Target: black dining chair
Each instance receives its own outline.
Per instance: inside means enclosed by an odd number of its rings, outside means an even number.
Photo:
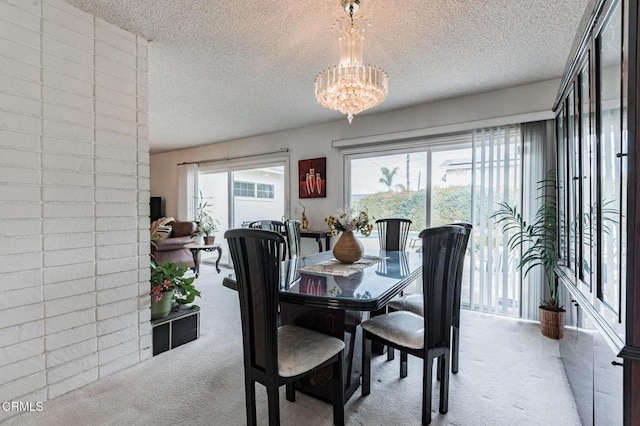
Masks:
[[[285,226],[283,222],[275,220],[257,220],[259,221],[254,221],[249,224],[249,228],[267,230],[278,232],[284,235],[285,231]]]
[[[300,256],[301,235],[301,223],[297,220],[289,219],[284,222],[288,246],[288,251],[289,259],[296,258]]]
[[[376,226],[377,226],[380,250],[401,251],[405,251],[408,238],[408,234],[412,221],[404,218],[385,218],[376,220]],[[388,309],[386,307],[371,313],[371,316],[376,316],[388,312]],[[394,360],[394,352],[392,348],[387,348],[387,354],[388,360]],[[379,353],[383,350],[377,344],[374,350]],[[401,291],[400,295],[404,294]]]
[[[462,279],[464,267],[465,255],[473,226],[469,223],[463,222],[459,222],[451,224],[462,226],[465,230],[465,237],[463,241],[462,255],[459,257],[456,272],[452,318],[452,341],[451,348],[452,352],[451,361],[451,370],[453,374],[457,374],[459,370],[459,356],[460,336],[459,332],[460,326],[461,293]],[[391,301],[388,305],[390,310],[407,310],[422,316],[424,315],[424,307],[422,297],[423,296],[418,294],[404,296]],[[388,359],[394,359],[390,350]]]
[[[408,219],[398,218],[385,218],[376,220],[379,240],[381,250],[400,251],[405,251],[409,229],[412,223],[412,221]]]
[[[249,228],[254,229],[269,230],[277,232],[283,235],[287,234],[286,233],[286,229],[284,223],[280,221],[274,220],[257,220],[259,221],[254,221],[249,224]],[[286,247],[282,254],[282,260],[286,260]]]
[[[255,382],[261,383],[266,387],[268,398],[269,426],[280,425],[278,388],[285,383],[287,400],[295,402],[295,388],[294,381],[314,371],[331,366],[333,421],[336,425],[344,425],[343,355],[344,343],[339,339],[294,325],[277,326],[282,249],[284,245],[284,236],[273,231],[250,229],[233,229],[225,232],[233,262],[240,303],[243,345],[247,425],[256,425],[256,405]]]
[[[443,360],[437,363],[441,378],[439,412],[446,415],[448,409],[449,373],[451,328],[456,269],[466,231],[462,226],[450,225],[435,228],[425,229],[419,235],[422,241],[423,254],[422,258],[423,302],[425,308],[425,316],[420,316],[408,311],[396,311],[374,317],[362,323],[363,339],[362,396],[370,394],[371,372],[371,359],[372,341],[401,350],[400,377],[407,377],[407,358],[409,354],[423,359],[423,378],[422,423],[429,424],[431,420],[433,360]]]

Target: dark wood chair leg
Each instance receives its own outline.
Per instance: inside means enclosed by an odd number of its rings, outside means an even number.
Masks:
[[[295,384],[296,383],[292,382],[285,385],[286,389],[286,399],[291,402],[295,402]]]
[[[362,396],[370,395],[370,384],[371,362],[371,340],[367,339],[363,334],[363,342],[362,365]]]
[[[432,384],[433,376],[432,372],[433,368],[433,357],[429,354],[425,354],[423,361],[423,390],[422,413],[422,424],[427,425],[431,423],[432,390]]]
[[[445,352],[445,354],[440,357],[442,360],[441,376],[440,389],[440,399],[439,412],[445,415],[448,411],[448,405],[449,383],[449,352]]]
[[[351,333],[351,330],[348,331],[349,337],[349,349],[347,354],[346,354],[348,361],[346,377],[348,378],[347,380],[349,383],[352,374],[353,368],[353,362],[355,350],[355,346],[357,329],[357,325],[355,325]]]
[[[454,326],[452,330],[452,334],[453,334],[452,338],[451,359],[451,371],[454,375],[458,373],[459,363],[459,327]]]
[[[372,343],[372,355],[381,355],[384,353],[385,349],[385,345],[382,344],[374,341]],[[383,315],[387,313],[387,307],[384,307],[376,311],[372,311],[369,313],[369,317],[372,318],[376,316]]]
[[[437,358],[437,363],[436,376],[436,380],[440,381],[442,376],[442,360],[439,356],[439,358]]]
[[[269,421],[270,426],[280,426],[279,401],[279,392],[277,384],[272,383],[266,386],[267,390],[268,401]]]
[[[344,409],[345,399],[343,379],[344,369],[344,357],[342,352],[338,355],[338,360],[332,365],[333,397],[333,421],[335,426],[343,426],[345,422]]]
[[[395,356],[394,352],[394,348],[390,347],[388,347],[387,350],[387,360],[390,361],[394,360]]]
[[[400,353],[400,378],[404,378],[407,377],[408,358],[408,354],[405,352],[401,350]]]
[[[256,407],[256,402],[255,385],[254,381],[250,378],[249,374],[245,373],[245,393],[246,407],[247,425],[251,426],[255,426],[257,424]]]

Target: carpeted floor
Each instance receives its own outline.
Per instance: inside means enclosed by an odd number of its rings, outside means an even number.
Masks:
[[[231,270],[225,269],[218,275],[212,266],[203,265],[197,284],[204,297],[197,302],[201,307],[201,338],[159,355],[148,361],[45,403],[43,412],[24,413],[6,420],[5,425],[73,426],[78,425],[245,425],[245,410],[240,321],[237,294],[221,285],[222,277]],[[435,389],[433,425],[559,425],[568,426],[580,424],[575,405],[559,356],[558,342],[541,337],[538,324],[465,311],[462,315],[460,373],[451,376],[448,415],[437,414],[438,393]],[[372,362],[372,393],[363,399],[358,389],[346,406],[347,425],[420,425],[422,361],[409,356],[409,377],[398,379],[398,356],[390,363],[383,355]],[[281,387],[281,425],[330,426],[332,418],[331,406],[300,393],[295,403],[287,402]],[[259,425],[268,425],[266,395],[262,385],[257,385]]]

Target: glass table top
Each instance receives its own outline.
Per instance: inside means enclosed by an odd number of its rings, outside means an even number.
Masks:
[[[341,264],[334,259],[331,252],[324,252],[283,262],[282,275],[280,285],[280,302],[300,304],[319,307],[368,311],[379,309],[403,289],[420,276],[422,268],[422,258],[420,253],[399,251],[366,251],[363,259],[352,265]]]

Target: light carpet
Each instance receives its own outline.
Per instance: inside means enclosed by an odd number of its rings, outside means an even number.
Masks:
[[[203,265],[197,284],[204,297],[196,302],[201,306],[201,335],[199,339],[159,355],[147,361],[45,403],[43,412],[24,413],[8,419],[6,425],[182,425],[245,425],[245,410],[241,332],[237,293],[222,286],[222,277],[231,271],[223,268],[219,275],[211,266]],[[541,336],[538,324],[463,310],[461,325],[460,372],[451,376],[448,415],[438,414],[438,383],[434,384],[433,425],[564,425],[581,425],[559,354],[558,342]],[[422,360],[409,356],[409,377],[399,380],[399,356],[387,363],[386,356],[374,357],[372,364],[372,387],[370,396],[361,397],[359,388],[346,405],[347,425],[419,425],[421,421],[421,394]],[[295,404],[286,401],[283,386],[280,401],[281,425],[331,425],[332,406],[298,392]],[[266,393],[261,385],[257,384],[257,413],[260,426],[268,424]]]

